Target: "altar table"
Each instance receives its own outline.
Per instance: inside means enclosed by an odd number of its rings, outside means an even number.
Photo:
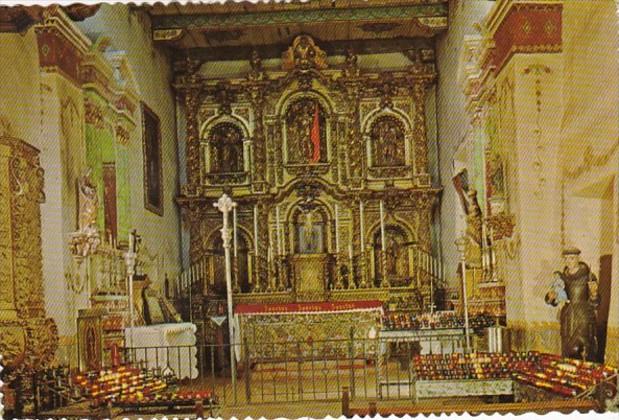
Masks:
[[[198,376],[196,339],[195,335],[196,327],[194,323],[170,323],[129,328],[125,328],[125,339],[126,347],[137,363],[143,361],[148,369],[161,369],[164,374],[169,372],[179,379],[188,378],[193,379]]]
[[[382,301],[346,301],[342,302],[319,302],[272,304],[238,304],[234,311],[236,331],[235,338],[241,345],[236,346],[238,361],[247,356],[251,362],[266,361],[289,361],[301,359],[328,359],[349,357],[351,352],[350,344],[351,335],[353,340],[353,356],[369,358],[376,354],[378,347],[378,332],[380,328],[383,312]],[[249,354],[244,355],[245,349],[249,349]]]

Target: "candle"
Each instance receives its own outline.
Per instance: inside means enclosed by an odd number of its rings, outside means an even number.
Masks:
[[[338,206],[336,203],[334,208],[335,216],[335,236],[336,254],[339,254],[340,250],[339,235],[339,225],[338,210]]]
[[[253,213],[254,219],[254,249],[255,255],[257,258],[259,254],[258,249],[258,209],[257,205],[254,205]]]
[[[382,251],[385,252],[386,250],[385,228],[384,211],[384,205],[382,199],[380,202],[380,221],[381,235],[381,239]]]
[[[131,231],[129,234],[129,251],[132,252],[133,252],[134,245],[133,242],[133,234]]]
[[[348,248],[349,258],[352,263],[353,257],[353,248],[352,239],[349,243],[349,244]]]
[[[360,219],[360,253],[363,254],[364,252],[364,208],[363,203],[360,199],[359,205]]]
[[[233,207],[233,248],[234,256],[236,259],[237,255],[237,211],[236,207],[237,206]]]
[[[276,221],[277,247],[278,255],[282,255],[281,239],[280,224],[280,209],[279,205],[277,206],[276,207]]]

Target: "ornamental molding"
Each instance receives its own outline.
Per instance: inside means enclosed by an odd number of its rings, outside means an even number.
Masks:
[[[605,166],[617,152],[619,149],[619,140],[616,140],[612,145],[605,153],[597,155],[593,153],[593,145],[588,144],[584,151],[583,162],[578,167],[571,171],[567,168],[564,169],[564,173],[566,178],[571,180],[576,179],[595,168]]]
[[[524,1],[498,0],[483,24],[484,40],[484,49],[481,62],[484,69],[491,69],[498,74],[515,53],[553,53],[562,51],[562,1]]]

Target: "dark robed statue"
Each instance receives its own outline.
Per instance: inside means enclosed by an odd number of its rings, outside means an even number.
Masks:
[[[580,250],[573,248],[568,248],[562,253],[566,264],[563,272],[558,273],[550,291],[546,295],[545,299],[547,303],[556,306],[563,303],[560,313],[562,356],[593,361],[597,352],[596,325],[596,308],[599,303],[598,286],[597,280],[587,264],[580,261]]]

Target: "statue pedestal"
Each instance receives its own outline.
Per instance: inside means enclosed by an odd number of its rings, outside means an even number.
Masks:
[[[297,300],[321,300],[326,291],[329,278],[328,273],[328,254],[296,254],[292,258],[294,281],[294,289],[297,295]]]

